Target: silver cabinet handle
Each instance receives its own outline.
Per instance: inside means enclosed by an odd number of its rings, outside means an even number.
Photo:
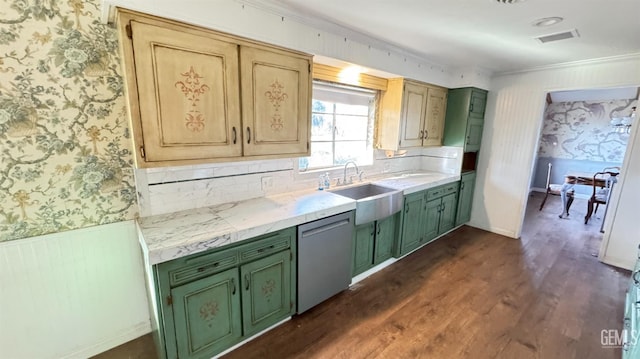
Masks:
[[[428,137],[428,130],[425,130],[424,136],[423,139],[427,139]]]
[[[247,144],[250,144],[251,140],[251,132],[250,127],[247,127]]]
[[[236,289],[235,280],[234,278],[231,278],[232,294],[233,295],[237,294],[236,293]]]
[[[250,279],[249,274],[245,274],[245,281],[246,283],[245,290],[249,290],[250,284]]]
[[[639,281],[637,277],[636,277],[639,272],[640,274],[640,270],[635,272],[634,272],[632,276],[632,278],[634,282],[635,285],[639,285],[640,283],[640,279]]]
[[[232,128],[233,140],[233,144],[236,144],[237,142],[237,134],[235,126],[233,127]]]
[[[419,138],[422,139],[423,137],[423,135],[424,131],[420,130],[419,134]]]

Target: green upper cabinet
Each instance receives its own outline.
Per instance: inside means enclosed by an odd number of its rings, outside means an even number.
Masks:
[[[293,303],[291,297],[291,252],[287,250],[253,262],[243,265],[240,270],[243,283],[242,305],[243,309],[243,327],[245,336],[251,335],[274,324],[293,313]]]
[[[173,314],[175,324],[176,342],[178,358],[198,358],[209,357],[235,343],[242,335],[242,329],[240,323],[241,314],[238,271],[231,269],[175,288],[171,290],[174,305]]]
[[[484,117],[487,98],[487,92],[484,90],[477,89],[473,88],[475,89],[471,89],[469,111],[469,115],[482,118]]]
[[[465,145],[465,152],[475,152],[479,151],[481,144],[483,127],[484,125],[484,119],[482,118],[470,117],[467,126],[467,133]]]
[[[461,178],[457,211],[456,218],[456,226],[466,223],[470,220],[473,196],[474,192],[476,173],[474,171],[462,173]]]
[[[481,142],[487,96],[487,91],[469,87],[449,90],[446,110],[444,136],[443,144],[447,146],[455,146],[464,147],[464,152],[475,152],[479,150]]]

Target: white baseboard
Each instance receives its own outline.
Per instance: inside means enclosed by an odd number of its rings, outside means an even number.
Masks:
[[[603,263],[620,268],[626,269],[632,271],[635,265],[635,263],[629,263],[629,262],[619,258],[612,258],[608,257],[604,256],[606,257],[599,257],[599,260]]]
[[[114,337],[106,338],[102,341],[90,346],[79,349],[62,357],[66,359],[73,359],[77,358],[79,359],[91,357],[109,350],[135,339],[147,334],[151,332],[150,322],[146,321],[138,324],[134,326]]]
[[[467,223],[465,223],[469,226],[473,227],[494,233],[502,235],[508,237],[516,239],[518,239],[518,238],[513,230],[509,230],[495,227],[490,227],[492,226],[487,227],[478,223],[476,223],[472,221],[471,221]]]

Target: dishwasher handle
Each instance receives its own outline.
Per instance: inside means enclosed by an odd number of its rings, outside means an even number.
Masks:
[[[336,222],[330,223],[317,228],[312,229],[302,232],[302,238],[314,235],[327,231],[340,227],[344,225],[348,225],[350,223],[350,219],[343,219],[343,220]]]

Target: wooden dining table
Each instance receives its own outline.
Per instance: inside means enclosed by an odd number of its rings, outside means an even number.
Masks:
[[[565,178],[575,178],[577,184],[583,185],[592,186],[594,182],[594,173],[588,172],[570,172],[565,175]],[[597,187],[606,187],[606,178],[596,178],[595,181]]]
[[[594,178],[595,173],[585,172],[581,172],[573,171],[569,172],[565,175],[565,179],[574,179],[575,183],[579,185],[584,185],[592,187],[594,185],[594,181],[596,187],[604,188],[607,185],[605,176]],[[593,206],[594,199],[592,194],[592,198],[588,202],[587,207],[587,213],[585,217],[585,224],[592,214],[594,209]],[[568,212],[572,202],[573,197],[566,206]]]

